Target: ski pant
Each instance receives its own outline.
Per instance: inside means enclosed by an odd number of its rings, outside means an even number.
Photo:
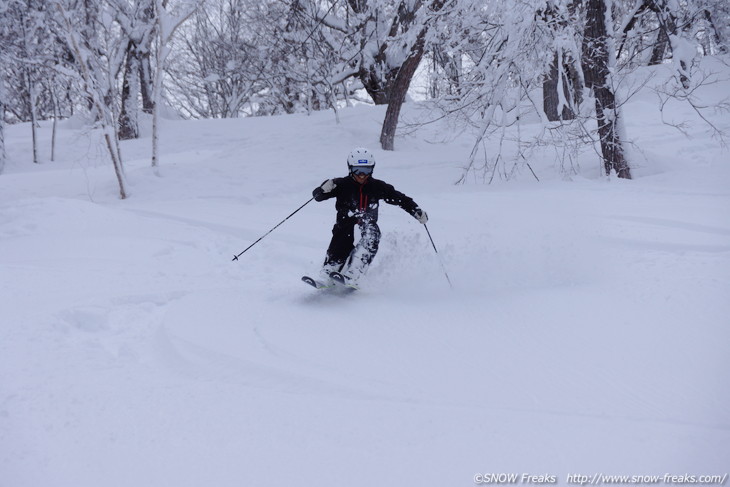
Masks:
[[[337,271],[351,279],[356,280],[363,275],[372,261],[378,249],[381,233],[377,223],[370,220],[351,218],[336,222],[332,230],[332,238],[326,256],[324,267],[326,271]],[[354,242],[355,228],[356,223],[360,232],[360,238],[356,245]]]

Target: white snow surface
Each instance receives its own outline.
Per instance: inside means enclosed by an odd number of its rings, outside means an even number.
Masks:
[[[469,137],[444,138],[450,127],[442,123],[396,140],[396,152],[379,151],[377,142],[384,109],[364,106],[342,109],[338,125],[332,112],[251,119],[195,121],[164,120],[159,177],[149,168],[150,136],[122,143],[131,197],[120,201],[113,172],[98,135],[67,123],[60,128],[57,161],[48,161],[50,124],[40,125],[44,163],[32,165],[29,125],[7,126],[8,163],[0,179],[0,487],[89,486],[468,486],[478,473],[548,474],[564,485],[568,474],[726,474],[730,466],[730,175],[727,154],[698,122],[691,126],[689,139],[660,122],[654,98],[639,94],[624,107],[626,132],[631,139],[632,182],[604,177],[595,152],[582,155],[580,175],[561,179],[551,157],[529,161],[540,182],[523,166],[515,180],[454,185],[471,148]],[[300,282],[300,276],[318,272],[334,220],[334,200],[309,204],[233,263],[232,258],[310,198],[312,189],[328,178],[344,175],[347,152],[358,145],[372,148],[378,160],[375,174],[414,198],[430,215],[429,228],[455,288],[450,288],[423,226],[397,207],[381,206],[381,248],[358,293],[342,297],[319,292]],[[665,114],[679,120],[693,115],[687,107],[670,103]],[[703,93],[710,102],[730,92],[726,81]],[[711,121],[730,131],[730,117],[718,112]],[[408,105],[404,117],[415,118],[420,108]]]

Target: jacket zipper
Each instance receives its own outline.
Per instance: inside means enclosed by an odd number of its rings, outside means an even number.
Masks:
[[[360,195],[359,208],[361,211],[365,211],[367,206],[368,196],[363,194],[363,189],[364,185],[360,185],[359,192],[360,190]]]

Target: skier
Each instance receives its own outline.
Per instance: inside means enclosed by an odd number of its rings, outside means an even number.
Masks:
[[[323,266],[322,274],[327,282],[331,282],[330,273],[335,272],[341,273],[349,284],[355,284],[366,271],[377,252],[381,233],[377,224],[378,216],[378,208],[380,200],[390,204],[399,206],[424,225],[428,219],[427,214],[408,196],[398,191],[391,185],[372,177],[376,159],[367,148],[354,148],[346,159],[350,176],[326,180],[312,192],[313,196],[317,202],[336,197],[336,221],[332,230],[332,237]],[[354,244],[355,226],[357,224],[361,239]]]

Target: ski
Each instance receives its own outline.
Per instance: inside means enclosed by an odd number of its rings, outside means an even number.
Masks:
[[[333,282],[329,283],[323,282],[308,276],[301,276],[302,281],[318,290],[327,291],[336,294],[348,294],[358,289],[358,287],[347,282],[347,278],[336,272],[334,272],[330,275]]]
[[[320,290],[325,289],[330,289],[334,287],[334,284],[328,284],[317,280],[308,276],[301,276],[301,280],[307,284],[315,288]]]
[[[360,289],[356,285],[350,282],[345,276],[338,272],[334,271],[329,274],[331,279],[335,282],[336,286],[343,288],[345,288],[349,290],[354,291]]]

